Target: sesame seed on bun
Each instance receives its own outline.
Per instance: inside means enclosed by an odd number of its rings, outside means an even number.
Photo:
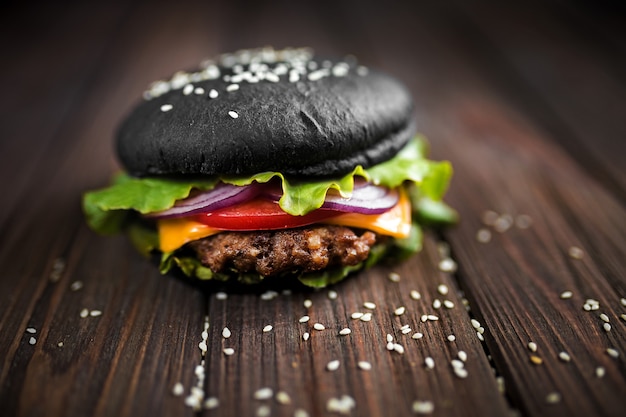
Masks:
[[[401,83],[386,74],[359,66],[351,60],[326,60],[314,58],[310,49],[288,49],[279,51],[267,48],[224,55],[214,61],[207,61],[195,72],[177,72],[170,80],[153,83],[141,102],[120,125],[117,137],[117,149],[121,162],[131,175],[140,176],[179,174],[224,175],[244,175],[267,171],[276,171],[295,176],[329,176],[345,174],[358,165],[368,167],[391,158],[412,138],[416,130],[412,116],[413,104],[409,93]]]

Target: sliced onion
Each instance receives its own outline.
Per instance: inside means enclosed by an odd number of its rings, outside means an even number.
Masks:
[[[253,199],[262,193],[273,200],[278,201],[282,195],[282,189],[278,186],[254,183],[246,186],[238,186],[221,183],[211,190],[202,192],[177,202],[172,208],[146,215],[146,217],[158,219],[167,218],[183,217],[215,210],[227,207]],[[375,185],[364,181],[355,181],[353,192],[350,198],[341,197],[338,193],[331,190],[327,193],[326,198],[321,208],[334,211],[367,214],[379,214],[387,211],[396,205],[399,199],[399,195],[397,190]]]
[[[337,193],[328,193],[322,208],[330,209],[345,212],[351,212],[363,214],[379,214],[389,210],[396,205],[399,199],[399,195],[397,190],[379,186],[369,183],[358,184],[356,182],[351,198],[343,198]]]
[[[331,189],[327,194],[324,202],[321,208],[331,210],[364,214],[379,214],[388,211],[396,205],[399,199],[399,195],[397,190],[375,185],[364,181],[357,181],[354,184],[353,192],[350,198],[341,197],[335,190]],[[277,201],[282,196],[282,190],[278,187],[267,188],[267,196]]]
[[[152,213],[146,216],[152,218],[167,218],[187,216],[194,214],[228,207],[238,203],[251,200],[261,193],[263,185],[255,183],[245,186],[237,186],[229,184],[221,183],[212,189],[207,191],[201,192],[193,196],[177,202],[172,208],[158,212]]]

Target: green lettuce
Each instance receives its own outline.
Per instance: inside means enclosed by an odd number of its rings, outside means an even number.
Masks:
[[[437,202],[443,197],[453,171],[449,162],[437,162],[428,160],[425,156],[426,146],[424,140],[419,137],[412,141],[392,159],[367,169],[358,166],[351,172],[337,179],[317,179],[313,181],[299,181],[289,179],[279,172],[267,172],[244,177],[194,178],[189,180],[164,178],[135,178],[122,173],[117,175],[112,185],[107,188],[86,193],[83,199],[83,207],[88,223],[93,230],[105,234],[119,233],[124,229],[128,214],[131,210],[143,214],[164,210],[173,206],[176,201],[187,197],[192,189],[205,190],[212,189],[219,181],[240,186],[248,185],[254,182],[265,183],[275,178],[281,179],[283,194],[278,203],[284,211],[295,216],[303,215],[322,206],[327,192],[331,189],[337,190],[344,197],[349,197],[353,190],[355,176],[359,176],[376,184],[394,188],[407,181],[414,183],[419,190],[421,195]]]
[[[367,269],[380,262],[382,258],[397,259],[403,259],[421,249],[421,229],[415,224],[410,236],[405,239],[387,239],[380,243],[375,244],[370,250],[370,254],[366,260],[357,264],[331,268],[320,271],[301,273],[287,273],[274,278],[279,280],[286,277],[294,277],[307,287],[322,288],[340,282],[350,274],[363,269]],[[176,268],[180,269],[185,275],[203,280],[214,280],[225,281],[233,279],[245,284],[258,284],[268,277],[255,273],[238,273],[233,271],[231,274],[217,273],[201,264],[198,259],[181,251],[162,253],[159,269],[162,274],[166,274]],[[150,239],[143,242],[134,241],[135,245],[140,244],[137,248],[140,252],[145,253],[153,247]],[[151,231],[156,236],[157,232]]]
[[[212,189],[218,182],[217,178],[187,180],[160,178],[136,178],[120,173],[115,177],[111,186],[103,189],[86,193],[83,198],[83,209],[90,227],[94,230],[103,234],[112,234],[119,233],[125,226],[125,221],[131,210],[144,214],[165,210],[173,206],[176,201],[188,197],[192,189],[207,190]]]
[[[144,223],[140,215],[161,211],[172,207],[177,201],[188,197],[193,190],[210,190],[220,182],[241,186],[257,183],[265,183],[275,179],[280,180],[283,193],[278,203],[284,211],[295,216],[303,215],[322,206],[328,190],[336,190],[341,196],[349,198],[353,191],[355,177],[361,177],[375,184],[394,188],[404,184],[408,187],[413,206],[415,222],[410,236],[405,239],[387,239],[386,245],[376,245],[367,261],[359,265],[306,274],[298,277],[304,284],[317,287],[340,281],[348,274],[369,265],[382,256],[391,252],[396,255],[411,254],[421,249],[422,234],[418,224],[445,224],[455,222],[457,218],[456,212],[441,201],[448,187],[452,172],[450,162],[438,162],[427,159],[427,144],[423,137],[418,136],[404,147],[394,158],[369,168],[358,166],[351,172],[339,178],[305,181],[288,178],[278,172],[266,172],[244,177],[233,176],[189,178],[136,178],[123,173],[118,174],[109,187],[86,193],[83,198],[83,210],[90,228],[102,234],[111,234],[126,232],[135,246],[145,255],[158,251],[158,237],[154,227]],[[187,275],[205,279],[228,279],[227,275],[214,273],[192,257],[176,252],[162,254],[160,269],[163,274],[175,267],[180,269]],[[263,278],[254,273],[237,277],[242,282],[257,282]]]

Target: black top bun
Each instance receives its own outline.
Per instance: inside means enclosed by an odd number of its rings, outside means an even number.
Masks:
[[[289,49],[285,50],[261,49],[224,55],[216,62],[206,62],[198,72],[178,73],[170,80],[154,83],[144,96],[145,100],[136,107],[120,127],[117,139],[117,150],[122,163],[129,173],[136,176],[176,174],[242,175],[273,171],[295,176],[327,176],[345,174],[359,164],[368,167],[392,158],[416,133],[412,115],[413,106],[410,94],[398,81],[385,74],[364,68],[348,61],[314,59],[309,49]]]

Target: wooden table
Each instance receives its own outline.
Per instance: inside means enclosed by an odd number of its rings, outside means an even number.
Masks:
[[[510,5],[457,2],[280,2],[239,5],[233,2],[109,2],[16,6],[1,13],[3,89],[0,104],[2,203],[0,210],[0,415],[5,416],[312,416],[325,415],[398,416],[421,412],[441,416],[626,416],[626,176],[626,30],[623,7],[616,2],[530,1]],[[402,264],[376,267],[329,289],[317,291],[279,289],[274,297],[266,289],[200,286],[173,276],[160,276],[154,264],[139,256],[124,237],[103,238],[87,229],[79,209],[82,192],[105,185],[118,166],[111,148],[115,127],[149,83],[218,53],[269,44],[279,47],[308,45],[327,55],[356,54],[363,64],[379,67],[399,77],[414,93],[419,129],[430,139],[433,159],[450,159],[456,172],[447,200],[462,216],[458,227],[427,234],[423,251]],[[200,355],[206,316],[208,320],[206,357]],[[352,312],[372,312],[370,322],[351,318]],[[193,409],[192,387],[198,388],[201,408]],[[456,272],[439,263],[448,256],[456,262]],[[387,338],[404,348],[389,351]],[[326,369],[332,359],[340,362],[336,371]],[[233,334],[226,340],[221,333],[226,326]],[[393,313],[401,305],[407,308],[402,316]],[[323,323],[325,330],[313,330],[313,323]],[[338,331],[347,327],[353,332],[343,337]],[[399,282],[388,279],[391,272],[398,273]],[[364,307],[364,302],[376,303],[374,311]],[[423,315],[437,316],[439,320],[422,320]],[[183,394],[173,393],[180,382]]]

